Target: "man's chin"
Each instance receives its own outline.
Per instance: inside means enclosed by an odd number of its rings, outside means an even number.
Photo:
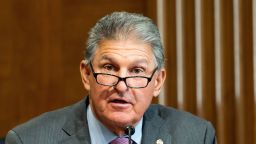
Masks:
[[[118,116],[114,116],[109,119],[113,122],[113,123],[119,127],[124,127],[128,125],[133,125],[134,118],[128,115],[116,115]]]

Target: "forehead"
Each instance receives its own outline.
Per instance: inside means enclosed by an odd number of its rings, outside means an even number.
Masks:
[[[129,61],[138,61],[148,63],[154,62],[154,57],[151,46],[149,44],[136,40],[129,39],[127,40],[105,40],[100,43],[98,49],[96,50],[94,59],[98,60],[96,61],[108,60],[115,61],[119,61],[124,60],[128,62]]]

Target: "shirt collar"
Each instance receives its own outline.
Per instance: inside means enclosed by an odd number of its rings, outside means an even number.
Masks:
[[[87,108],[87,116],[89,131],[91,140],[91,144],[99,144],[108,143],[117,137],[117,135],[116,135],[109,130],[95,117],[93,113],[90,104]],[[141,142],[142,136],[142,130],[143,118],[142,118],[135,127],[135,133],[130,137],[138,144],[142,143]]]

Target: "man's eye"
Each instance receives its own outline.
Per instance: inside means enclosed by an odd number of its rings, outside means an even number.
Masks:
[[[114,67],[111,65],[105,65],[102,67],[106,70],[110,71],[114,70]]]
[[[137,68],[135,69],[134,70],[133,68],[132,73],[139,74],[143,73],[145,71],[143,69]]]

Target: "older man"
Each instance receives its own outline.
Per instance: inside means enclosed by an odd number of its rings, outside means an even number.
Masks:
[[[46,113],[26,123],[16,127],[8,133],[6,140],[6,144],[55,144],[59,143],[64,144],[112,144],[135,143],[151,144],[155,143],[160,144],[164,143],[169,144],[211,144],[215,142],[215,132],[210,123],[188,113],[169,108],[159,105],[151,105],[152,98],[158,96],[165,80],[166,75],[166,71],[164,67],[164,54],[158,29],[149,18],[136,14],[124,12],[116,12],[101,18],[90,31],[85,54],[85,59],[81,61],[80,68],[82,80],[85,89],[89,92],[89,96],[76,104],[54,111]]]

